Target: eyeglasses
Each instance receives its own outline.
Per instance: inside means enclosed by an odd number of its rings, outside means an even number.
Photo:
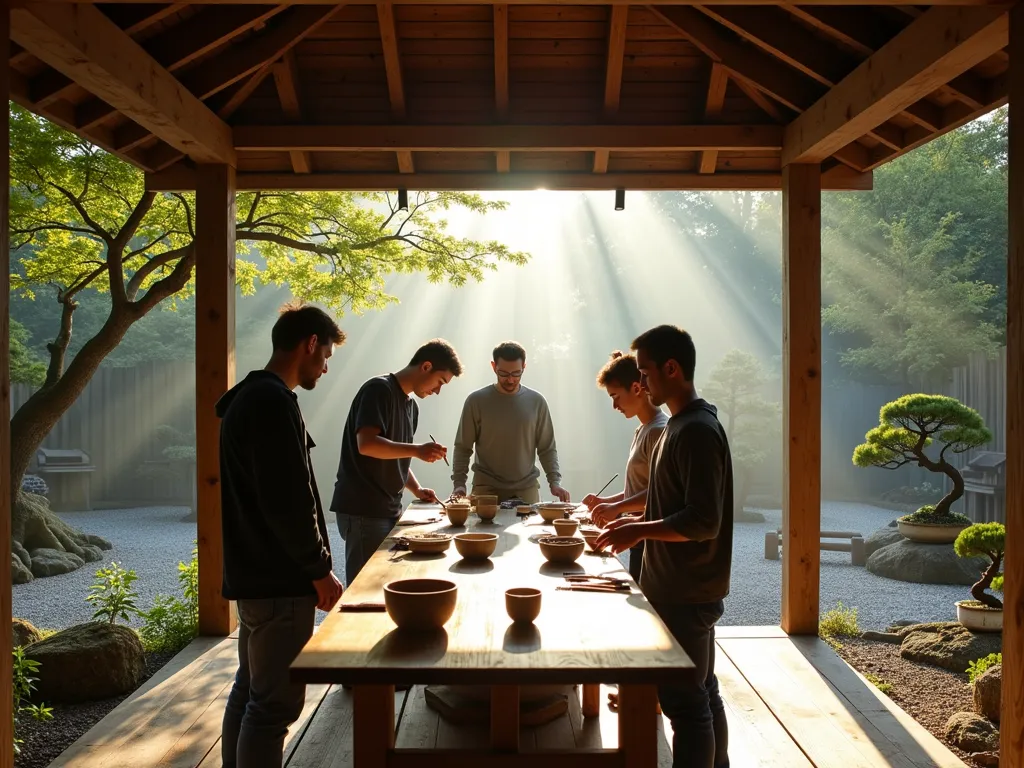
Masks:
[[[507,372],[500,370],[496,370],[496,375],[500,378],[508,378],[519,379],[523,374],[523,370],[512,372]]]

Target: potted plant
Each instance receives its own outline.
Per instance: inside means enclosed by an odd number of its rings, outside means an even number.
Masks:
[[[964,480],[959,470],[947,461],[947,453],[958,454],[983,445],[992,438],[979,413],[953,398],[939,395],[913,394],[904,396],[883,406],[880,411],[880,424],[866,434],[865,441],[854,450],[853,461],[856,466],[896,469],[907,464],[914,464],[949,478],[953,487],[934,505],[925,505],[912,514],[898,518],[899,532],[912,541],[939,544],[950,544],[971,522],[969,518],[953,512],[951,506],[964,495]],[[925,451],[934,441],[943,445],[935,459]]]
[[[956,603],[958,621],[970,630],[993,632],[1002,630],[1003,604],[999,599],[985,590],[1002,591],[1003,576],[1000,572],[1005,548],[1005,526],[1000,523],[991,522],[974,524],[963,530],[955,541],[955,551],[959,557],[988,557],[991,563],[984,571],[980,579],[971,588],[972,600],[963,600]]]

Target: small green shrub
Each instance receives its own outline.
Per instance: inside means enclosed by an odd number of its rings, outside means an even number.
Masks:
[[[36,689],[37,673],[40,666],[40,662],[26,657],[22,648],[14,648],[12,665],[13,675],[13,721],[14,731],[13,746],[15,754],[20,754],[20,745],[24,742],[17,737],[17,723],[19,715],[27,714],[34,719],[41,722],[46,722],[53,719],[53,709],[42,703],[36,704],[28,703],[32,693]]]
[[[931,505],[921,506],[916,512],[899,518],[903,522],[918,524],[945,525],[962,525],[966,526],[972,523],[971,519],[964,515],[951,511],[944,513],[937,512],[935,507]]]
[[[985,657],[972,661],[966,671],[969,677],[969,681],[972,685],[979,676],[992,666],[1002,663],[1002,653],[991,653]]]
[[[861,633],[858,623],[858,613],[857,608],[844,608],[842,602],[838,602],[836,607],[821,614],[819,621],[819,636],[827,641],[843,637],[858,637]]]
[[[140,613],[136,605],[137,594],[132,585],[138,578],[135,570],[125,570],[117,562],[112,562],[110,568],[101,568],[96,573],[96,581],[90,588],[90,593],[85,599],[97,608],[93,615],[94,619],[106,620],[111,624],[116,623],[118,617],[127,623],[132,616]]]
[[[864,677],[881,692],[889,696],[893,689],[893,684],[888,682],[872,673],[865,673]]]
[[[151,610],[142,613],[144,624],[139,633],[146,650],[150,652],[175,651],[185,646],[196,636],[198,629],[198,565],[197,548],[192,550],[192,558],[188,564],[178,562],[178,580],[182,595],[181,599],[175,596],[157,595]]]

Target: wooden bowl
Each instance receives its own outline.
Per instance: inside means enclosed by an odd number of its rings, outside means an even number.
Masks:
[[[548,502],[539,504],[537,507],[539,513],[544,520],[548,522],[552,522],[557,519],[564,519],[566,512],[570,512],[576,508],[576,505],[562,502]]]
[[[453,505],[449,504],[447,507],[447,515],[449,522],[452,526],[461,526],[465,524],[468,518],[471,509],[469,505]]]
[[[477,505],[475,508],[476,513],[481,519],[490,520],[497,516],[499,508],[497,505],[489,505],[485,506]]]
[[[576,534],[579,527],[579,523],[577,520],[569,519],[557,519],[553,521],[553,525],[558,536],[566,537],[570,537]]]
[[[542,592],[538,589],[534,588],[513,588],[505,592],[506,611],[513,622],[532,623],[540,613]]]
[[[451,538],[448,534],[432,533],[411,533],[403,536],[402,539],[408,544],[410,552],[420,554],[430,554],[441,553],[445,551],[449,548],[451,542]]]
[[[584,540],[587,548],[594,552],[601,551],[595,548],[594,543],[596,540],[604,531],[600,529],[584,529],[580,531],[580,533]]]
[[[452,617],[457,601],[457,587],[454,582],[437,579],[407,579],[390,582],[384,586],[384,600],[387,613],[399,628],[414,630],[435,630],[441,628]]]
[[[474,495],[472,498],[474,505],[487,507],[492,506],[497,507],[499,503],[498,495]]]
[[[542,553],[549,562],[556,563],[569,563],[574,562],[583,554],[585,543],[583,539],[572,537],[549,536],[540,538],[538,542]]]
[[[497,534],[485,533],[464,533],[456,535],[454,539],[456,549],[463,558],[469,560],[485,560],[494,552],[498,538]]]

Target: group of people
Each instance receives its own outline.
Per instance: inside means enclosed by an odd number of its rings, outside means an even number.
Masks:
[[[331,610],[344,590],[334,571],[328,528],[310,457],[313,447],[294,390],[314,388],[346,335],[326,312],[311,305],[285,306],[272,330],[273,355],[264,369],[252,372],[218,401],[224,555],[223,595],[237,603],[239,664],[223,720],[222,759],[225,768],[280,767],[287,728],[301,714],[306,688],[289,681],[289,666],[312,635],[316,609]],[[634,339],[631,353],[615,353],[597,376],[617,412],[640,421],[630,446],[623,491],[608,497],[588,496],[582,500],[603,532],[595,544],[616,554],[629,550],[629,572],[697,668],[690,684],[659,687],[659,701],[672,724],[675,767],[718,768],[728,765],[726,720],[714,670],[714,630],[729,590],[732,541],[732,469],[728,441],[713,406],[699,397],[694,387],[695,348],[688,332],[663,324]],[[448,448],[434,441],[416,442],[420,400],[438,393],[464,370],[454,347],[440,338],[423,344],[400,371],[368,379],[355,395],[344,426],[338,472],[330,507],[345,545],[345,582],[350,584],[397,524],[405,490],[424,502],[439,501],[435,491],[420,484],[410,464],[413,458],[430,463],[448,458]],[[495,347],[490,364],[497,380],[466,397],[451,460],[453,495],[489,494],[530,503],[540,501],[540,462],[551,495],[568,502],[571,494],[562,487],[553,424],[545,397],[522,384],[527,351],[512,341]]]

